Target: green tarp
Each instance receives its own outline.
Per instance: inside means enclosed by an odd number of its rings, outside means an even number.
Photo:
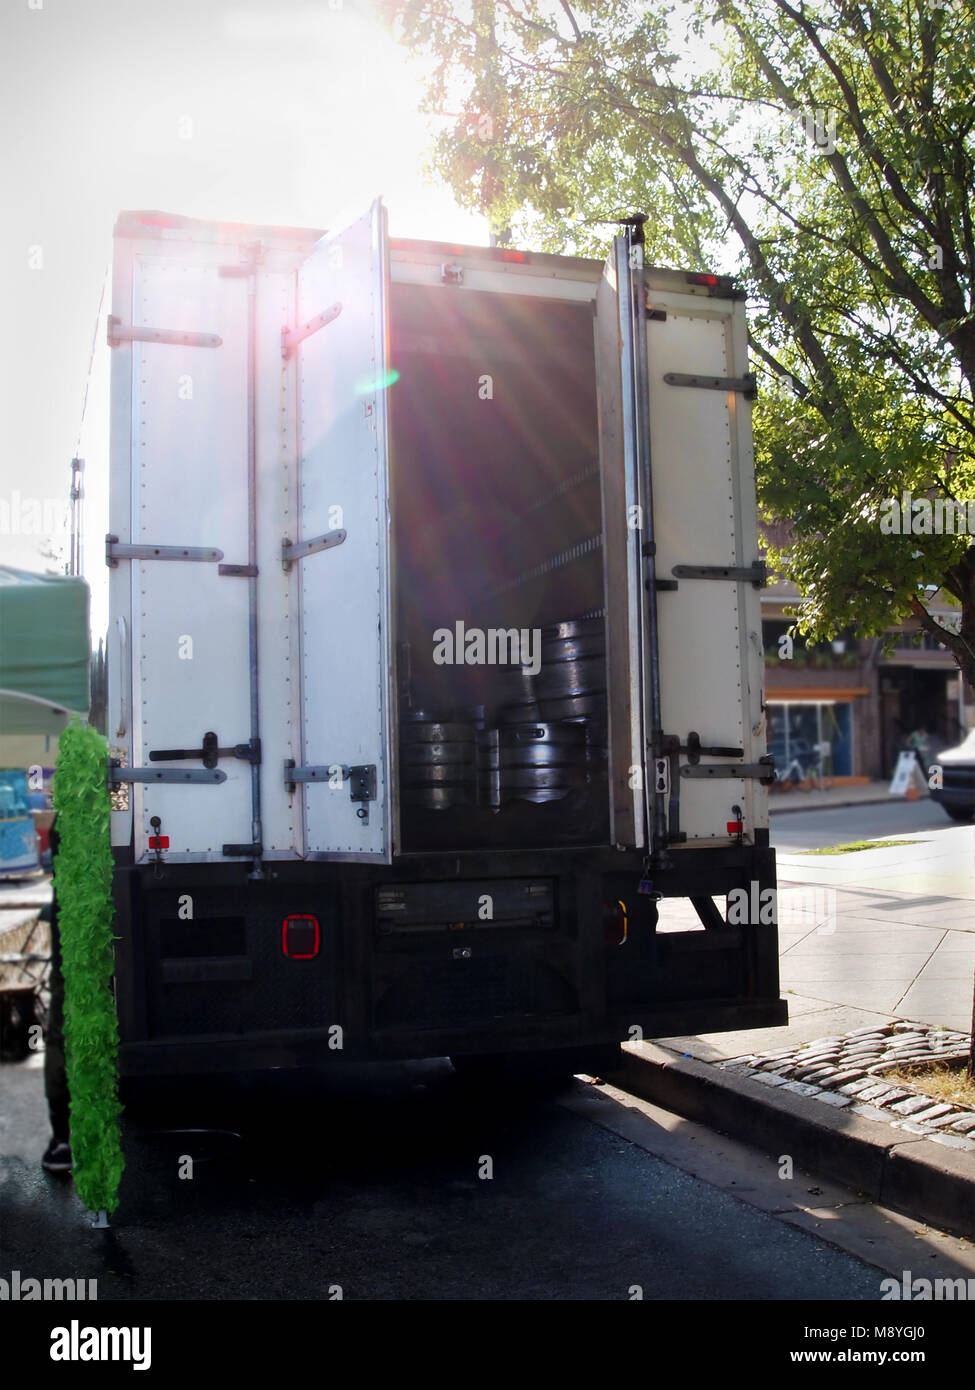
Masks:
[[[89,590],[82,578],[46,575],[0,566],[0,734],[59,733],[73,712],[86,713],[89,705]]]

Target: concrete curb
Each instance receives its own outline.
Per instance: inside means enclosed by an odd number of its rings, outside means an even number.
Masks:
[[[764,1150],[775,1158],[789,1154],[797,1166],[830,1177],[875,1202],[946,1231],[968,1237],[975,1235],[975,1155],[937,1146],[925,1137],[910,1138],[883,1124],[777,1087],[766,1087],[747,1077],[717,1070],[712,1064],[682,1057],[654,1043],[624,1044],[624,1067],[609,1079],[645,1100]]]
[[[769,803],[769,816],[805,811],[810,812],[820,810],[846,808],[878,804],[885,804],[903,800],[903,798],[892,797],[887,793],[871,795],[867,797],[842,799],[826,801],[810,801],[805,798],[814,794],[798,793],[799,801],[790,800],[787,804],[780,804],[778,800]]]

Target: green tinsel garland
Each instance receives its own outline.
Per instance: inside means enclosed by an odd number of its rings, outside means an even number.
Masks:
[[[118,1090],[118,1026],[111,982],[114,970],[112,880],[113,864],[110,845],[110,802],[106,779],[107,741],[94,730],[75,723],[66,728],[60,738],[53,785],[59,845],[54,867],[65,992],[64,1025],[66,1062],[70,1103],[70,1133],[76,1190],[88,1210],[112,1212],[118,1207],[118,1191],[124,1164],[121,1148]]]

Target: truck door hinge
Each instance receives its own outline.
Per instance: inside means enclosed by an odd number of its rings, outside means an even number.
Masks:
[[[217,563],[223,559],[223,551],[216,548],[204,547],[120,543],[117,536],[108,534],[105,541],[105,552],[106,564],[110,567],[117,567],[119,561],[125,559],[176,561],[190,561],[210,563]]]
[[[216,784],[226,781],[226,774],[220,770],[206,769],[160,769],[149,767],[122,767],[117,759],[109,759],[107,766],[107,778],[110,791],[118,790],[121,785],[135,783],[150,783],[154,784],[173,783],[193,783]]]
[[[282,329],[281,340],[282,356],[286,361],[290,355],[294,353],[300,343],[337,318],[342,312],[342,302],[335,302],[326,309],[309,320],[302,326],[292,329],[286,327]]]
[[[217,734],[211,731],[204,734],[201,747],[194,749],[173,749],[153,750],[148,754],[150,762],[190,760],[201,759],[205,768],[214,769],[220,758],[236,758],[258,766],[261,762],[261,740],[257,738],[228,747],[219,747]]]
[[[749,582],[756,588],[765,587],[768,582],[767,568],[763,561],[756,560],[749,566],[743,567],[712,565],[692,565],[680,564],[672,567],[672,573],[676,578],[718,580],[730,580],[736,582]]]
[[[292,795],[296,790],[297,784],[308,782],[328,782],[337,777],[343,783],[351,771],[348,766],[336,764],[328,765],[297,765],[294,759],[288,759],[284,765],[284,780],[287,791]]]
[[[297,765],[294,760],[286,760],[284,767],[285,785],[290,793],[294,792],[298,783],[317,782],[330,782],[337,777],[342,785],[348,780],[350,784],[350,800],[361,802],[376,799],[377,791],[377,770],[375,765],[360,765],[352,766],[339,764],[319,765]]]
[[[109,315],[107,322],[107,335],[109,347],[115,348],[128,341],[150,342],[175,345],[214,348],[221,346],[223,341],[220,335],[213,333],[167,329],[159,329],[122,323],[116,315]]]
[[[347,539],[347,530],[339,528],[309,540],[292,542],[286,536],[282,541],[281,554],[284,571],[289,573],[293,563],[311,554],[341,545]]]
[[[757,764],[709,764],[685,765],[680,768],[680,776],[690,778],[731,778],[754,779],[764,783],[771,783],[774,779],[774,766],[767,756],[759,759]]]
[[[728,377],[670,372],[664,374],[664,382],[674,386],[739,392],[750,400],[755,398],[757,393],[757,381],[754,373],[747,373],[741,377]]]

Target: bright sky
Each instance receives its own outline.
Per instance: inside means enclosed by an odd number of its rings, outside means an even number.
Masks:
[[[38,535],[37,526],[67,505],[71,457],[77,450],[86,460],[86,573],[93,590],[92,629],[96,642],[107,626],[107,586],[102,544],[107,527],[108,355],[102,306],[84,431],[78,439],[92,340],[118,210],[148,208],[223,220],[326,228],[343,225],[380,193],[388,204],[391,234],[487,244],[487,224],[459,210],[448,192],[423,181],[421,166],[433,126],[416,114],[421,89],[416,69],[375,20],[371,0],[5,0],[0,11],[0,184],[7,196],[0,240],[0,300],[5,306],[5,330],[0,339],[0,560],[25,569],[63,568],[41,554],[48,546],[67,554],[67,530]]]

